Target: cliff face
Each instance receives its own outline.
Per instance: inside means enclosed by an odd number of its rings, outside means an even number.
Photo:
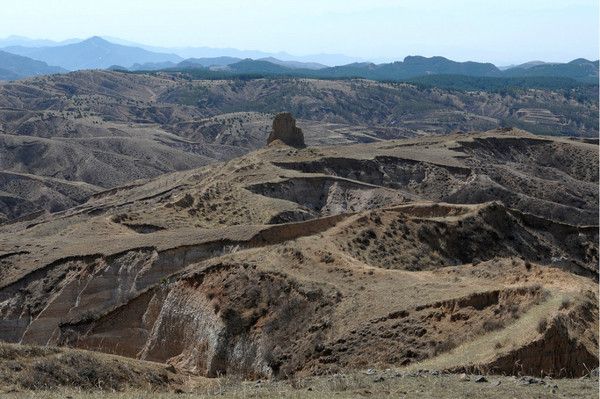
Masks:
[[[253,266],[219,264],[199,273],[194,273],[168,286],[153,291],[96,320],[62,325],[63,344],[116,353],[127,352],[142,359],[174,364],[178,367],[211,377],[227,374],[242,375],[251,378],[269,377],[283,372],[292,373],[303,364],[306,354],[312,352],[320,336],[320,329],[310,329],[316,323],[324,323],[336,298],[329,298],[318,289],[301,286],[288,278],[258,271]],[[134,330],[140,339],[132,341],[129,337]],[[135,325],[131,325],[132,320],[138,321]]]
[[[578,339],[570,334],[560,319],[553,319],[549,327],[540,338],[523,347],[517,349],[509,354],[501,356],[485,366],[492,372],[502,374],[546,376],[550,376],[567,378],[582,377],[598,366],[598,355],[590,348],[580,343]]]

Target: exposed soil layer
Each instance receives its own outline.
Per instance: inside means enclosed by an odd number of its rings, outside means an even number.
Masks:
[[[598,360],[598,225],[597,145],[566,139],[533,136],[521,131],[510,130],[344,146],[296,149],[279,144],[212,166],[169,174],[94,194],[86,203],[60,212],[38,214],[0,226],[0,340],[15,343],[73,347],[167,364],[187,373],[209,377],[284,378],[324,375],[371,367],[432,368],[443,370],[488,370],[501,373],[579,377]]]

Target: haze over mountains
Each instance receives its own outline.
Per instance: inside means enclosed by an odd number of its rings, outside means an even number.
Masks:
[[[281,75],[322,78],[362,78],[387,81],[400,81],[422,76],[437,75],[461,75],[479,77],[509,78],[540,77],[570,78],[585,83],[598,83],[598,61],[579,59],[566,63],[549,63],[534,61],[502,70],[491,63],[469,62],[457,62],[441,57],[408,56],[402,61],[380,64],[365,62],[347,62],[356,60],[349,57],[334,55],[319,55],[303,57],[295,57],[285,53],[272,54],[261,52],[230,49],[190,48],[182,49],[170,49],[118,44],[99,37],[94,37],[80,41],[56,42],[10,37],[0,41],[4,53],[0,53],[0,69],[9,70],[0,75],[1,80],[13,80],[28,76],[86,69],[153,70],[180,69],[195,69],[224,72],[233,75],[248,74]],[[6,53],[18,55],[27,59],[15,59]],[[48,65],[33,63],[31,60],[40,61]],[[12,68],[1,67],[12,62]]]
[[[17,46],[7,47],[5,51],[43,61],[52,65],[58,65],[68,70],[93,69],[104,69],[116,64],[132,65],[135,63],[158,62],[164,62],[166,61],[177,62],[183,59],[175,54],[154,53],[140,48],[124,46],[111,43],[99,37],[93,37],[81,42],[59,46],[45,47],[29,47]]]
[[[17,55],[2,51],[0,51],[0,80],[14,80],[30,76],[43,75],[68,72],[64,69],[59,67],[50,66],[44,62]]]
[[[27,37],[16,35],[12,35],[5,38],[0,39],[0,47],[16,46],[33,47],[46,47],[63,45],[77,43],[82,41],[82,39],[69,39],[62,41],[56,41],[45,39],[32,39]]]

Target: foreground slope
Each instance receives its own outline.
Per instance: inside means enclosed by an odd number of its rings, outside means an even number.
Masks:
[[[597,264],[598,260],[598,146],[573,140],[541,137],[514,130],[297,150],[277,144],[224,163],[172,174],[94,194],[85,204],[50,215],[43,215],[0,227],[0,337],[3,341],[42,345],[63,345],[171,364],[178,369],[211,377],[225,374],[252,378],[312,375],[369,367],[418,367],[424,361],[432,368],[579,377],[598,364]]]
[[[405,372],[394,369],[353,372],[286,380],[261,380],[254,382],[241,382],[227,377],[208,379],[180,372],[170,366],[79,350],[40,348],[7,344],[1,344],[0,349],[4,355],[0,360],[2,375],[0,382],[0,392],[4,398],[42,397],[47,399],[80,398],[101,398],[128,399],[136,397],[169,399],[176,398],[212,398],[216,397],[238,399],[250,397],[257,398],[274,398],[319,399],[324,397],[351,398],[362,397],[385,398],[397,398],[399,394],[406,398],[443,398],[454,399],[458,397],[482,398],[531,397],[548,397],[587,398],[594,397],[598,390],[598,378],[563,379],[499,376],[487,376],[481,383],[481,376],[474,375],[465,377],[452,374],[442,374],[435,371]]]
[[[29,347],[13,344],[1,344],[0,350],[3,355],[0,359],[0,368],[2,375],[0,382],[0,392],[4,398],[43,397],[49,399],[77,398],[128,399],[134,397],[170,399],[177,398],[220,398],[240,399],[249,397],[258,398],[274,398],[319,399],[324,397],[349,398],[363,397],[384,398],[396,398],[401,394],[403,398],[430,399],[468,397],[477,399],[547,397],[586,398],[594,397],[598,391],[598,376],[575,379],[562,379],[503,376],[485,376],[477,375],[461,376],[430,371],[402,371],[395,369],[361,371],[283,380],[240,381],[227,377],[209,379],[185,373],[165,365],[80,350]]]
[[[129,389],[149,391],[164,391],[177,389],[185,383],[184,376],[175,374],[173,370],[161,364],[141,361],[115,356],[84,351],[58,348],[48,348],[0,343],[0,393],[5,398],[10,392],[17,396],[22,394],[19,390],[53,390],[56,395],[69,396],[58,389],[67,387],[77,391],[98,390],[111,391]],[[199,379],[197,385],[211,385]]]

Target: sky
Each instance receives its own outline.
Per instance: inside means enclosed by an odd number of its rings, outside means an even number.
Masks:
[[[154,46],[171,47],[204,46],[275,52],[284,51],[298,56],[321,53],[336,53],[376,61],[402,60],[407,55],[442,56],[459,61],[487,61],[501,66],[536,60],[563,62],[582,57],[595,60],[599,58],[599,0],[303,0],[195,0],[19,0],[1,8],[0,38],[15,35],[39,39],[61,40],[96,36],[110,36]]]

